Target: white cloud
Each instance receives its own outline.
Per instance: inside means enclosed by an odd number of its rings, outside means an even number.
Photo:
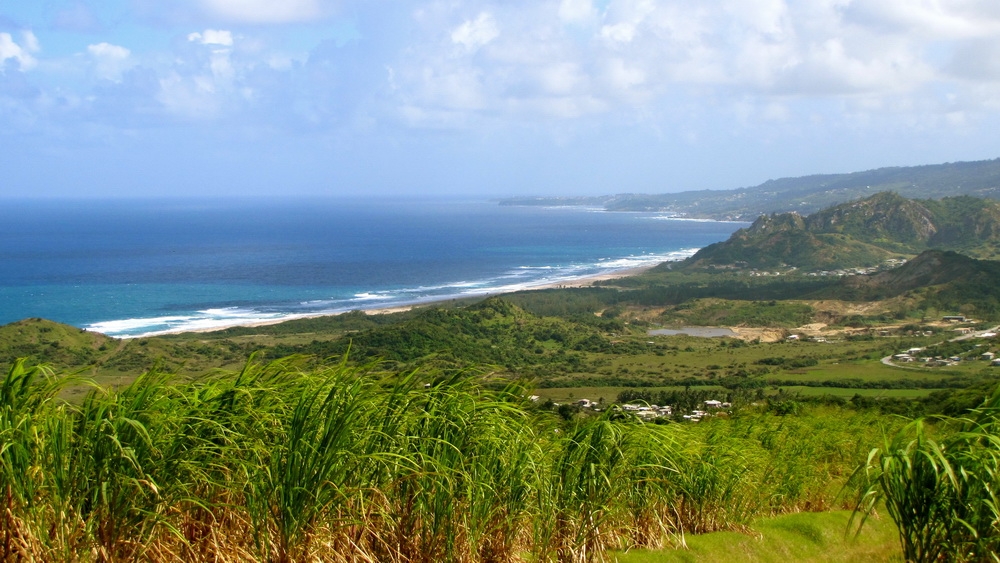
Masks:
[[[11,34],[7,33],[0,33],[0,65],[9,59],[17,60],[20,70],[28,70],[32,68],[38,63],[31,53],[40,51],[40,46],[38,41],[34,34],[30,31],[25,31],[22,35],[22,46],[15,43]]]
[[[582,73],[579,64],[570,62],[562,62],[543,66],[538,74],[539,82],[547,93],[563,95],[571,95],[576,92],[587,90],[587,77]]]
[[[332,122],[362,106],[373,116],[406,116],[406,123],[476,127],[485,123],[560,121],[584,117],[632,123],[654,114],[659,119],[698,120],[691,115],[738,113],[738,104],[749,104],[751,119],[790,123],[807,119],[806,106],[827,105],[831,114],[849,107],[858,115],[892,107],[894,112],[947,111],[959,114],[953,107],[938,109],[931,99],[946,91],[961,102],[961,114],[972,124],[978,111],[1000,100],[1000,0],[718,0],[710,3],[687,0],[545,0],[541,2],[486,0],[415,0],[412,12],[381,19],[377,5],[352,24],[363,28],[365,41],[348,47],[329,40],[323,60],[303,36],[290,39],[276,30],[239,24],[304,22],[327,16],[340,0],[183,0],[177,4],[200,17],[210,12],[212,28],[195,27],[175,53],[133,53],[109,42],[90,45],[84,55],[97,75],[120,83],[120,96],[141,108],[140,95],[122,95],[134,79],[146,105],[154,95],[170,115],[204,118],[245,115],[272,102],[283,107],[271,112],[290,121],[318,106],[316,122]],[[40,58],[37,37],[0,33],[0,56],[9,68],[26,69],[39,64],[52,76],[60,61]],[[370,69],[377,65],[379,85],[362,88],[347,78]],[[79,91],[81,99],[104,94]],[[306,35],[320,37],[324,32],[310,28]],[[140,63],[142,72],[123,73]]]
[[[621,43],[629,43],[635,38],[635,25],[628,22],[622,22],[615,24],[602,26],[600,34],[602,38]]]
[[[573,119],[606,111],[608,106],[605,101],[591,96],[555,96],[551,97],[538,97],[523,99],[510,99],[507,103],[512,112],[533,118],[537,116],[561,119]]]
[[[866,26],[876,26],[886,31],[917,36],[924,39],[962,39],[994,36],[1000,33],[1000,4],[993,0],[855,0],[847,5],[845,12],[852,22]]]
[[[35,36],[31,30],[27,30],[22,33],[25,47],[29,52],[37,52],[41,50],[40,44],[36,36]]]
[[[211,47],[208,65],[208,69],[211,73],[211,78],[203,76],[199,79],[210,81],[214,86],[208,92],[214,92],[217,85],[221,89],[228,90],[237,74],[237,70],[233,63],[231,56],[233,50],[234,40],[232,32],[228,30],[207,29],[202,32],[195,32],[188,35],[188,41],[197,43]]]
[[[195,32],[188,35],[188,41],[197,42],[206,45],[233,46],[233,37],[231,31],[225,30],[207,29],[200,33]]]
[[[175,72],[159,80],[159,91],[156,98],[170,113],[185,118],[198,118],[202,119],[216,117],[221,109],[221,99],[216,94],[216,89],[210,77],[202,76],[184,77]]]
[[[96,44],[88,45],[87,50],[94,62],[97,74],[102,78],[116,81],[120,80],[122,72],[131,66],[130,56],[131,54],[130,50],[124,47],[103,42]]]
[[[202,0],[206,9],[212,14],[230,21],[257,24],[276,24],[315,21],[326,15],[320,0]]]
[[[777,89],[798,93],[827,95],[831,94],[874,93],[889,95],[910,90],[933,79],[933,70],[906,50],[886,44],[883,52],[873,53],[866,50],[856,53],[850,51],[842,40],[832,37],[822,43],[810,45],[807,51],[803,53],[801,62],[788,70],[774,83]]]
[[[630,65],[625,61],[619,58],[614,58],[610,60],[606,66],[606,76],[614,88],[618,90],[628,90],[643,85],[646,81],[646,73],[641,69]]]
[[[945,69],[949,74],[971,82],[1000,81],[1000,38],[994,38],[989,40],[984,39],[969,42],[953,54]]]
[[[487,44],[499,37],[500,33],[493,15],[483,11],[475,20],[467,20],[451,32],[451,39],[453,43],[462,45],[471,50],[474,50]]]
[[[559,17],[564,21],[574,23],[581,23],[591,21],[597,17],[597,12],[591,0],[561,0],[558,12]]]
[[[734,106],[750,96],[768,119],[793,122],[795,106],[785,98],[808,100],[820,97],[859,96],[890,99],[920,91],[941,78],[946,55],[933,60],[931,54],[942,47],[917,33],[887,33],[885,25],[849,12],[854,4],[872,4],[874,0],[726,0],[697,4],[686,0],[567,0],[510,4],[481,0],[482,13],[451,29],[447,47],[440,44],[440,30],[462,6],[458,3],[426,2],[413,15],[426,34],[402,50],[402,60],[395,61],[392,94],[414,112],[416,107],[516,119],[549,111],[551,117],[568,118],[595,112],[642,115],[671,113],[671,106],[660,106],[678,95],[706,96],[717,106]],[[989,12],[981,0],[916,0],[920,9],[934,15],[935,6],[957,20],[970,21],[970,5]],[[582,37],[579,28],[566,23],[592,23],[593,35]],[[465,56],[452,50],[455,44],[464,47]],[[902,7],[905,0],[884,0]],[[982,20],[990,20],[991,14],[979,13]]]
[[[729,0],[726,11],[738,25],[759,34],[767,36],[777,40],[786,39],[790,24],[788,9],[785,0]]]

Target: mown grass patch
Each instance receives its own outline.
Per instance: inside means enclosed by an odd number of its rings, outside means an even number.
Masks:
[[[749,528],[749,534],[722,532],[686,536],[683,540],[687,547],[682,547],[653,550],[645,549],[614,553],[617,563],[688,563],[726,561],[730,562],[749,561],[764,563],[813,562],[851,562],[894,563],[903,561],[896,528],[889,518],[869,521],[857,537],[847,533],[850,511],[833,512],[788,514],[756,521]]]
[[[878,360],[842,363],[830,362],[811,367],[770,374],[768,379],[789,379],[807,381],[857,380],[867,382],[876,382],[901,380],[916,381],[929,381],[946,379],[960,375],[954,372],[946,371],[911,369],[902,370],[898,368],[884,365]]]

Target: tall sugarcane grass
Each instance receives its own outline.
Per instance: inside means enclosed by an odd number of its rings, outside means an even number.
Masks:
[[[1000,561],[1000,503],[997,498],[1000,487],[1000,387],[980,407],[964,417],[938,419],[933,426],[923,419],[914,420],[894,434],[887,435],[882,446],[871,451],[866,462],[857,468],[856,479],[861,485],[855,512],[860,524],[882,503],[898,527],[905,560],[919,563],[937,561]]]
[[[849,424],[829,431],[842,441],[785,447],[815,433],[808,419],[779,421],[762,416],[704,422],[701,426],[645,424],[617,412],[565,422],[528,404],[528,389],[517,383],[498,391],[484,389],[472,374],[388,373],[373,365],[354,366],[344,361],[318,369],[305,359],[292,357],[269,363],[252,360],[238,373],[216,373],[190,382],[155,369],[121,390],[94,388],[79,405],[56,401],[59,379],[45,369],[16,361],[0,386],[0,525],[0,559],[50,561],[275,561],[495,562],[524,560],[570,562],[603,561],[608,549],[681,543],[684,533],[738,528],[757,515],[831,503],[827,488],[856,460],[845,454],[844,440],[857,432]],[[993,500],[977,508],[984,512],[998,506]],[[794,449],[797,462],[782,452]]]

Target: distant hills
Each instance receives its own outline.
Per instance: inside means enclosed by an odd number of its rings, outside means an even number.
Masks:
[[[610,211],[657,211],[699,218],[752,221],[762,214],[792,212],[807,215],[836,204],[864,198],[881,191],[892,191],[906,198],[931,199],[963,195],[1000,200],[1000,159],[981,161],[948,163],[910,167],[890,167],[854,173],[817,175],[769,180],[757,186],[728,190],[703,190],[664,194],[623,194],[593,197],[523,197],[500,200],[501,205],[575,205],[601,207]]]
[[[738,230],[728,240],[705,247],[686,262],[686,267],[709,267],[766,268],[793,267],[805,270],[823,270],[875,266],[890,259],[915,255],[929,249],[954,250],[975,258],[992,259],[1000,258],[1000,202],[967,196],[951,197],[935,200],[912,200],[895,193],[883,192],[864,199],[834,206],[807,216],[796,213],[777,213],[761,216],[750,227]]]

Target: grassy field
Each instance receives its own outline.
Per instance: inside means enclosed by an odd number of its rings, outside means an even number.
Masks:
[[[817,387],[794,386],[780,387],[786,393],[800,394],[803,396],[821,396],[826,395],[849,398],[858,395],[866,397],[909,398],[914,398],[925,397],[931,394],[936,389],[879,389],[857,388]]]
[[[799,513],[758,520],[748,527],[747,533],[723,532],[687,536],[683,538],[685,546],[654,550],[644,549],[614,554],[616,563],[680,563],[721,562],[787,563],[792,562],[832,563],[837,562],[902,563],[903,559],[895,525],[887,518],[868,521],[858,536],[848,533],[849,511],[835,511],[822,513]]]
[[[849,398],[858,395],[869,397],[916,398],[927,396],[937,389],[883,389],[827,387],[783,386],[779,388],[785,393],[798,394],[805,396],[821,396],[826,395]],[[620,392],[638,389],[633,387],[610,386],[606,387],[568,387],[535,389],[535,394],[558,403],[563,403],[586,399],[597,401],[603,398],[605,402],[613,402]],[[657,387],[644,387],[640,390],[653,392],[666,391],[682,391],[686,388],[682,386],[661,386]],[[728,390],[720,386],[698,386],[697,390],[716,391],[724,397]],[[765,389],[765,395],[770,396],[777,394],[778,390],[772,387]]]

